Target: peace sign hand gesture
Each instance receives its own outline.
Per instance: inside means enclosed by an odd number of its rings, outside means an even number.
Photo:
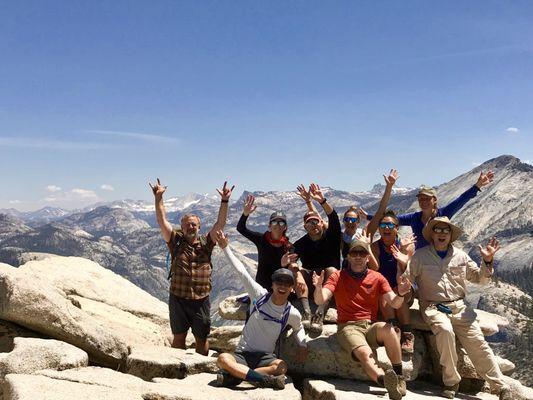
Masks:
[[[166,191],[167,187],[167,186],[162,185],[159,178],[157,178],[157,184],[156,182],[153,186],[149,181],[149,185],[152,190],[153,193],[156,198],[162,198],[164,192]]]

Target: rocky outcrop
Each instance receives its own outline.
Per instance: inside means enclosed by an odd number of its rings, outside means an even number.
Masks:
[[[5,264],[0,265],[0,319],[10,321],[49,337],[70,343],[86,351],[94,364],[115,367],[124,365],[129,352],[128,346],[147,344],[165,346],[169,344],[170,335],[167,306],[123,278],[89,260],[73,257],[51,256],[38,261],[32,261],[18,268],[14,268]]]
[[[125,372],[136,376],[146,380],[151,380],[156,377],[182,379],[189,375],[196,374],[203,372],[215,373],[219,370],[216,364],[216,358],[213,357],[213,352],[208,356],[204,356],[197,353],[192,349],[183,350],[168,347],[152,346],[135,346],[128,357],[126,364]]]
[[[103,368],[89,367],[57,372],[49,370],[41,371],[35,375],[11,374],[6,377],[4,400],[71,400],[74,393],[77,400],[93,400],[97,399],[126,400],[246,400],[301,400],[301,395],[290,382],[283,391],[275,391],[271,389],[257,389],[247,384],[242,384],[236,389],[219,388],[214,386],[216,375],[204,373],[193,375],[181,380],[158,378],[151,382],[147,382],[137,377]]]

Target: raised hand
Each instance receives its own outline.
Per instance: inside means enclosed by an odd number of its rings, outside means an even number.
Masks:
[[[485,186],[489,184],[493,181],[494,177],[494,174],[492,170],[489,170],[485,175],[482,170],[475,185],[480,189]]]
[[[230,190],[227,187],[227,181],[225,181],[222,190],[219,190],[217,187],[217,191],[221,197],[221,200],[224,201],[228,201],[230,197],[235,186],[233,185]]]
[[[362,229],[361,233],[356,233],[355,235],[355,239],[357,240],[362,241],[370,245],[372,242],[372,235],[371,233],[367,233],[366,227]]]
[[[257,207],[254,203],[255,201],[255,197],[252,195],[248,195],[244,203],[243,211],[243,215],[248,216],[255,211]]]
[[[494,255],[500,248],[500,245],[498,240],[494,237],[492,237],[489,241],[486,247],[484,248],[480,245],[478,245],[478,248],[483,259],[486,263],[489,263],[493,261]]]
[[[407,247],[415,244],[416,242],[416,236],[412,233],[408,235],[401,238],[400,241],[401,248],[403,249],[407,248]]]
[[[324,199],[325,198],[319,185],[314,183],[313,182],[310,186],[309,195],[310,193],[311,198],[318,202],[318,203],[322,203]]]
[[[311,197],[309,192],[302,183],[298,186],[297,187],[297,193],[305,202],[309,202],[311,201]]]
[[[290,265],[291,264],[296,262],[298,258],[298,255],[294,253],[291,253],[287,252],[282,256],[281,261],[281,265],[282,267],[286,267]]]
[[[312,282],[315,287],[320,287],[323,285],[325,273],[325,270],[322,270],[319,276],[314,270],[313,273],[312,278]]]
[[[221,249],[227,248],[229,241],[228,239],[222,230],[220,230],[216,231],[216,233],[215,240]]]
[[[161,198],[164,192],[166,191],[167,187],[167,186],[162,185],[159,178],[157,178],[157,183],[156,183],[152,185],[149,181],[149,185],[152,190],[153,193],[156,198]]]
[[[398,247],[394,244],[391,247],[391,251],[394,258],[400,263],[406,266],[410,258],[408,254],[406,254],[402,253]]]
[[[403,275],[402,275],[397,279],[398,283],[398,294],[402,296],[404,296],[410,292],[411,288],[411,282],[408,278]]]
[[[392,187],[396,182],[399,176],[398,177],[398,173],[396,169],[391,169],[388,176],[384,175],[383,175],[386,185]]]

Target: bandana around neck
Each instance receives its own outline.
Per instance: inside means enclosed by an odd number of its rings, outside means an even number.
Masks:
[[[357,280],[361,280],[365,278],[368,273],[368,267],[365,267],[365,270],[361,272],[354,272],[349,265],[346,266],[346,270],[349,275],[353,278]]]
[[[267,231],[264,235],[265,240],[271,244],[272,245],[280,245],[283,247],[287,247],[289,242],[288,237],[284,235],[278,240],[272,238],[271,232]]]

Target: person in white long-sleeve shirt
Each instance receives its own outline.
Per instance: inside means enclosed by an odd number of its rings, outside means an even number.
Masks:
[[[238,274],[251,300],[249,317],[245,324],[242,335],[234,353],[222,353],[217,360],[217,364],[223,371],[217,375],[217,383],[222,386],[235,386],[243,380],[248,381],[260,387],[268,387],[276,389],[284,389],[287,364],[276,356],[275,352],[276,344],[281,333],[288,324],[294,331],[298,346],[297,361],[304,361],[308,353],[300,312],[288,302],[288,298],[294,286],[295,282],[292,272],[285,268],[277,269],[272,276],[272,292],[270,293],[252,278],[242,263],[237,259],[228,245],[228,240],[222,231],[218,231],[216,235],[217,244],[224,252],[228,260]]]

